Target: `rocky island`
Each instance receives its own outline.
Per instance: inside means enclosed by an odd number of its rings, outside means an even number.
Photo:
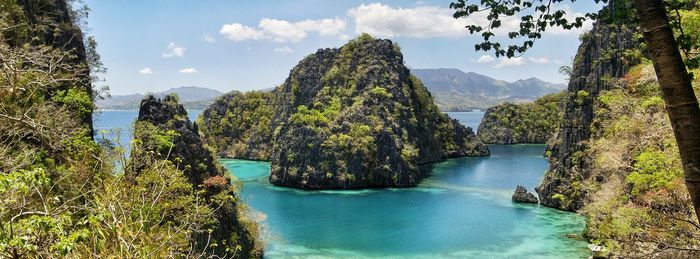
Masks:
[[[228,138],[229,143],[216,143],[219,150],[228,150],[223,153],[239,158],[268,159],[271,163],[270,182],[276,185],[305,189],[343,189],[415,186],[422,177],[419,165],[453,157],[490,155],[487,146],[478,141],[473,131],[440,111],[433,101],[433,97],[417,78],[405,67],[400,48],[389,40],[380,40],[364,34],[337,49],[321,49],[300,61],[283,84],[274,89],[269,95],[231,93],[224,96],[205,111],[202,117],[202,131],[207,139]],[[242,113],[260,113],[251,124],[223,125],[237,120]],[[226,148],[237,144],[240,148]],[[258,127],[269,122],[269,126]]]
[[[567,94],[565,91],[559,93],[546,95],[539,98],[534,102],[517,104],[511,103],[505,103],[497,105],[487,109],[479,126],[478,133],[479,140],[485,143],[494,144],[546,143],[549,138],[551,138],[561,122],[562,115],[561,106]]]

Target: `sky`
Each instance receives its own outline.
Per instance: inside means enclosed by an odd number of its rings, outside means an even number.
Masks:
[[[448,8],[450,1],[350,1],[346,0],[238,1],[211,0],[207,1],[159,0],[146,1],[128,0],[113,1],[84,0],[91,10],[88,20],[88,34],[94,36],[98,43],[98,50],[108,71],[103,77],[112,95],[155,92],[182,86],[195,86],[211,88],[224,92],[235,90],[244,91],[270,88],[283,83],[289,72],[301,59],[321,48],[339,47],[362,32],[397,42],[401,47],[406,65],[410,68],[456,68],[466,72],[474,72],[507,81],[536,77],[547,81],[561,83],[566,81],[558,71],[559,66],[570,64],[579,44],[578,36],[584,29],[571,31],[553,30],[535,42],[535,46],[523,55],[514,59],[496,58],[490,53],[474,51],[474,44],[482,40],[479,35],[470,35],[463,26],[470,22],[483,24],[484,16],[477,16],[468,20],[452,18],[452,11]],[[571,15],[600,10],[590,0],[557,5]],[[515,17],[503,21],[505,28],[516,28],[518,21]]]

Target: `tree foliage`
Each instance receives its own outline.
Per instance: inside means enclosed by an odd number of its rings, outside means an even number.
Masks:
[[[453,14],[454,18],[466,18],[484,13],[488,24],[468,24],[466,28],[470,34],[479,34],[484,40],[474,46],[477,51],[493,52],[497,57],[502,56],[510,58],[523,53],[533,46],[536,40],[542,38],[543,34],[548,30],[562,29],[569,30],[582,27],[586,21],[600,19],[607,19],[619,24],[636,25],[637,19],[631,0],[595,0],[596,3],[611,4],[601,13],[586,13],[581,15],[567,14],[565,9],[566,3],[573,3],[577,0],[486,0],[480,1],[458,0],[450,3],[450,8],[455,10]],[[697,35],[697,16],[687,15],[687,12],[691,12],[698,6],[695,0],[670,0],[664,2],[673,27],[676,32],[676,41],[685,55],[687,67],[694,68],[700,66],[700,41]],[[504,19],[513,17],[519,20],[517,30],[501,32]],[[510,39],[510,43],[505,43],[502,37]],[[500,33],[504,35],[496,35]]]
[[[683,184],[684,178],[677,145],[674,140],[669,119],[663,106],[645,104],[658,102],[660,93],[651,62],[647,61],[635,67],[622,79],[627,87],[604,91],[597,99],[592,134],[588,147],[580,159],[590,161],[589,178],[577,182],[580,187],[594,193],[592,200],[582,211],[587,218],[586,236],[595,243],[604,244],[616,254],[629,255],[653,254],[661,257],[696,256],[700,245],[697,241],[700,236],[700,229],[694,221],[693,206]]]
[[[245,206],[236,201],[233,188],[224,190],[206,199],[201,191],[191,184],[183,169],[171,161],[160,159],[148,163],[137,177],[126,179],[124,172],[127,160],[120,144],[99,138],[93,141],[91,120],[95,90],[91,74],[101,71],[98,53],[89,53],[97,44],[93,41],[83,45],[83,38],[69,4],[61,0],[44,0],[26,1],[0,0],[0,258],[121,257],[204,257],[215,253],[217,243],[202,242],[198,237],[207,237],[218,219],[211,215],[218,210],[236,210],[245,215]],[[174,133],[166,132],[154,136],[159,150],[173,146]],[[227,247],[226,257],[247,257],[235,243]],[[204,184],[209,188],[220,186],[219,181],[209,181]],[[238,208],[230,208],[232,200]]]

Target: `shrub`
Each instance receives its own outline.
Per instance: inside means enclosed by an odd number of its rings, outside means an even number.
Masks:
[[[637,195],[644,191],[655,190],[667,187],[671,181],[681,176],[683,172],[673,166],[673,162],[674,158],[668,156],[664,153],[656,150],[651,150],[647,149],[635,157],[634,162],[634,171],[627,177],[627,181],[633,185],[632,194]]]

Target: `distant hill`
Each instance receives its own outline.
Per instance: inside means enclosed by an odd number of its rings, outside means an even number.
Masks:
[[[177,94],[181,103],[185,106],[186,109],[204,109],[213,102],[215,98],[224,94],[219,91],[207,88],[190,86],[174,88],[165,91],[153,93],[156,97],[161,98],[172,93]],[[126,110],[137,110],[145,94],[131,94],[127,95],[113,95],[109,98],[103,100],[99,100],[95,103],[99,109]]]
[[[412,73],[418,77],[433,95],[436,103],[443,111],[456,111],[476,108],[483,109],[505,102],[521,103],[526,102],[531,102],[544,95],[559,92],[565,89],[566,85],[547,82],[536,78],[532,78],[509,82],[492,78],[487,76],[472,72],[464,72],[460,70],[451,68],[439,68],[435,69],[411,69]],[[187,86],[175,88],[160,92],[152,93],[157,97],[161,98],[171,93],[176,93],[186,109],[206,109],[215,99],[224,94],[216,90],[201,87]],[[130,94],[128,95],[114,95],[104,100],[99,100],[95,103],[99,109],[126,110],[137,110],[145,94]],[[270,91],[273,89],[269,88],[261,91]]]
[[[544,95],[559,92],[566,88],[566,84],[557,84],[544,81],[536,78],[532,78],[511,82],[495,79],[487,76],[472,72],[464,72],[460,70],[451,68],[439,68],[437,69],[411,69],[411,72],[419,78],[433,95],[438,106],[445,111],[449,111],[462,110],[472,108],[486,108],[499,103],[508,102],[520,103],[521,102],[531,102]]]

